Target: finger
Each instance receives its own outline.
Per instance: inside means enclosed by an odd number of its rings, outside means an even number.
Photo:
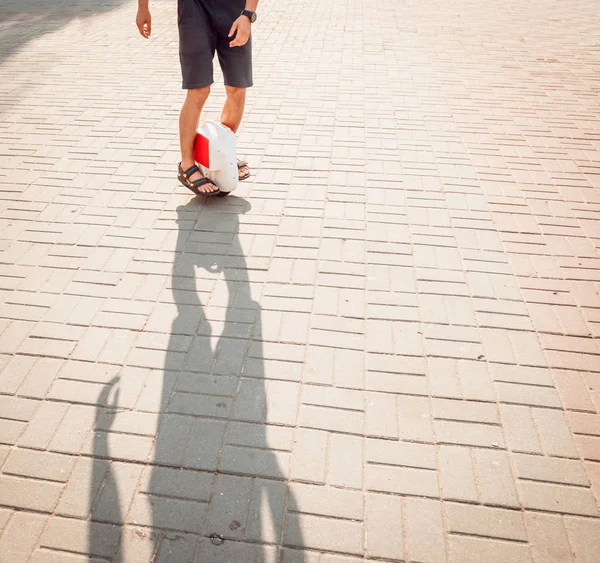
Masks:
[[[246,36],[238,34],[234,40],[230,43],[230,46],[234,47],[238,46],[242,47],[241,46],[245,45],[248,40],[248,36]]]
[[[237,20],[233,23],[233,24],[230,30],[228,37],[232,37],[237,30],[238,25]]]
[[[147,36],[149,37],[151,34],[151,19],[149,18],[147,22]]]

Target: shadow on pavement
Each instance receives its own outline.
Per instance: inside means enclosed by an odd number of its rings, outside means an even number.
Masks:
[[[296,517],[285,518],[296,511],[296,504],[287,486],[292,428],[267,426],[267,399],[262,347],[261,307],[252,299],[247,265],[239,238],[239,216],[251,208],[245,200],[232,196],[207,205],[196,199],[178,208],[178,233],[170,287],[177,313],[170,330],[162,377],[162,387],[152,465],[147,468],[129,520],[131,524],[152,526],[148,538],[153,541],[152,562],[271,563],[282,560],[281,535],[285,526],[285,538],[298,547],[302,546],[302,538]],[[108,446],[100,436],[94,443],[94,476],[101,479],[107,472]],[[100,553],[108,531],[90,527],[89,546]],[[104,522],[127,516],[118,514],[119,496],[114,479],[107,478],[114,511]],[[114,381],[107,385],[98,401],[103,404],[116,404],[116,395],[110,400]],[[114,561],[119,562],[125,557],[123,545],[124,528],[121,524],[116,542],[119,546]],[[304,563],[303,551],[294,550],[293,563]],[[219,328],[221,335],[215,338],[212,333]]]
[[[113,424],[118,413],[117,407],[119,398],[119,377],[115,377],[104,386],[97,401],[97,426],[103,430],[95,430],[93,437],[93,460],[89,506],[93,507],[92,520],[111,523],[115,526],[88,527],[89,543],[89,552],[94,554],[103,552],[106,548],[107,537],[106,530],[110,530],[111,539],[120,535],[120,530],[123,520],[119,498],[119,492],[113,465],[110,459],[109,440],[109,431]],[[112,560],[115,563],[119,563],[123,560],[121,550],[121,542],[116,543],[117,553]],[[98,502],[97,496],[102,484],[102,502]],[[115,537],[115,531],[119,532]]]

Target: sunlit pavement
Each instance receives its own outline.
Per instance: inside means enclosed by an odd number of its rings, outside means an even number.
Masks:
[[[600,164],[600,13],[596,0],[297,1],[261,0],[254,30],[255,78],[237,147],[254,174],[229,198],[195,199],[177,180],[177,120],[181,99],[175,1],[152,0],[152,39],[142,40],[134,26],[136,3],[129,0],[3,0],[0,10],[0,460],[0,562],[353,563],[363,560],[457,563],[597,562],[600,551]],[[205,116],[217,120],[225,94],[219,72]]]

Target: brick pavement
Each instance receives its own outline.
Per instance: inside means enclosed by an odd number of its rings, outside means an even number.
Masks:
[[[262,2],[255,32],[256,78],[239,143],[255,174],[233,197],[209,202],[192,200],[173,178],[177,154],[176,120],[180,101],[174,2],[153,1],[153,39],[144,43],[134,28],[135,3],[116,0],[7,0],[0,13],[0,562],[218,562],[355,563],[360,560],[428,562],[597,562],[600,551],[600,157],[598,71],[600,14],[593,0],[383,2],[376,0]],[[217,85],[206,112],[216,118],[224,94]]]

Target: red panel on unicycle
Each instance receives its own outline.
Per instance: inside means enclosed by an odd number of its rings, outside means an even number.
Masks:
[[[203,135],[197,134],[195,139],[194,146],[194,160],[199,164],[206,168],[210,168],[209,147],[209,140],[205,137]]]

